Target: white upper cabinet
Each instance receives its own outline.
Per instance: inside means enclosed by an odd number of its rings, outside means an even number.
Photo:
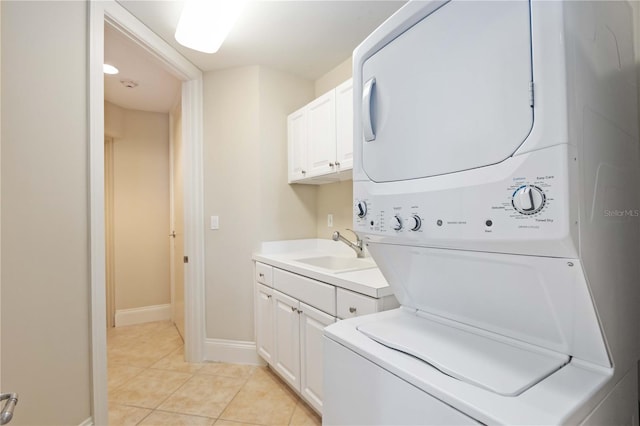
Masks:
[[[288,179],[290,183],[304,178],[307,172],[307,137],[306,114],[306,109],[302,108],[288,116]]]
[[[321,96],[288,117],[289,183],[295,182],[316,184],[333,182],[351,178],[350,170],[353,166],[353,100],[352,81],[351,79]]]
[[[353,167],[353,152],[354,148],[353,133],[353,81],[350,79],[340,85],[335,90],[336,114],[336,165],[339,170],[351,170]]]

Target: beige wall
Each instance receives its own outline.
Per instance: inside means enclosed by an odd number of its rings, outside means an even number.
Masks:
[[[310,82],[287,74],[262,67],[260,71],[260,124],[260,187],[262,210],[261,218],[262,224],[260,241],[268,241],[315,237],[315,227],[317,203],[317,188],[309,185],[288,185],[287,116],[313,99],[313,94]]]
[[[352,57],[349,57],[344,61],[315,81],[314,85],[315,91],[315,97],[318,97],[352,77]]]
[[[129,309],[170,303],[169,246],[170,225],[169,220],[169,114],[124,109],[108,103],[107,111],[113,111],[110,115],[105,114],[105,129],[120,128],[120,137],[114,137],[113,148],[113,180],[114,208],[113,213],[114,236],[115,310]],[[121,117],[119,126],[112,122],[112,117]]]
[[[317,222],[316,234],[317,238],[331,238],[331,234],[336,230],[343,232],[345,228],[353,228],[352,208],[353,192],[353,182],[352,184],[352,180],[330,184],[319,185],[317,192],[317,207],[316,214]],[[350,57],[335,68],[315,81],[315,97],[319,96],[352,77],[352,58]],[[328,227],[327,217],[329,213],[333,215],[333,227]],[[354,238],[347,233],[346,238]]]
[[[87,4],[83,2],[17,2],[3,1],[2,6],[1,40],[2,64],[1,78],[2,106],[1,162],[2,224],[1,247],[2,259],[1,284],[2,392],[17,392],[21,395],[12,425],[78,425],[90,416],[91,383],[90,374],[90,297],[88,220],[87,63]]]
[[[262,240],[312,237],[315,233],[315,188],[295,188],[286,184],[286,114],[313,99],[313,84],[301,79],[257,66],[252,66],[204,73],[204,166],[205,220],[208,226],[210,215],[219,215],[220,230],[206,230],[205,244],[206,256],[206,325],[208,338],[253,341],[253,278],[251,256]]]

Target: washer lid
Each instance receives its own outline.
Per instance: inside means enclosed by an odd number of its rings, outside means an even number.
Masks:
[[[415,314],[406,313],[393,318],[369,322],[358,326],[358,330],[370,338],[385,346],[414,356],[428,363],[443,373],[460,380],[504,396],[516,396],[562,367],[569,361],[569,356],[552,352],[500,336],[487,333],[479,334],[472,332],[470,326],[466,329],[451,326],[435,320],[422,317]]]
[[[451,1],[430,14],[366,59],[362,68],[362,109],[357,125],[362,127],[364,139],[355,142],[362,145],[362,162],[364,171],[375,182],[385,182],[428,177],[495,164],[511,156],[525,140],[533,126],[530,17],[528,1]]]

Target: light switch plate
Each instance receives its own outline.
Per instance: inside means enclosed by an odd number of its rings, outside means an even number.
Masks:
[[[333,227],[333,216],[332,214],[328,214],[327,221],[327,226],[329,227]]]
[[[210,221],[210,229],[213,230],[218,230],[219,228],[219,216],[211,216]]]

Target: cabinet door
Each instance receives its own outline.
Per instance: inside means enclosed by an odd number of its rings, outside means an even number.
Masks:
[[[295,299],[274,290],[273,297],[275,306],[274,313],[274,332],[275,336],[274,359],[274,367],[280,374],[284,380],[297,390],[300,390],[300,360],[299,311],[299,302]]]
[[[349,170],[353,168],[353,148],[354,144],[353,137],[353,86],[352,79],[347,80],[336,88],[336,163],[338,166],[338,170]]]
[[[302,395],[318,412],[322,413],[323,385],[323,329],[327,326],[335,322],[335,318],[301,302],[300,304],[300,336],[301,358],[301,386],[300,390]]]
[[[307,139],[306,108],[302,108],[288,116],[287,124],[288,126],[288,177],[289,183],[302,179],[307,175]]]
[[[307,176],[315,176],[327,174],[335,171],[336,147],[335,106],[335,89],[307,104],[307,129],[308,143],[307,147],[308,171]]]
[[[269,364],[273,364],[274,326],[273,320],[274,316],[273,289],[261,284],[256,284],[256,342],[258,354]]]

